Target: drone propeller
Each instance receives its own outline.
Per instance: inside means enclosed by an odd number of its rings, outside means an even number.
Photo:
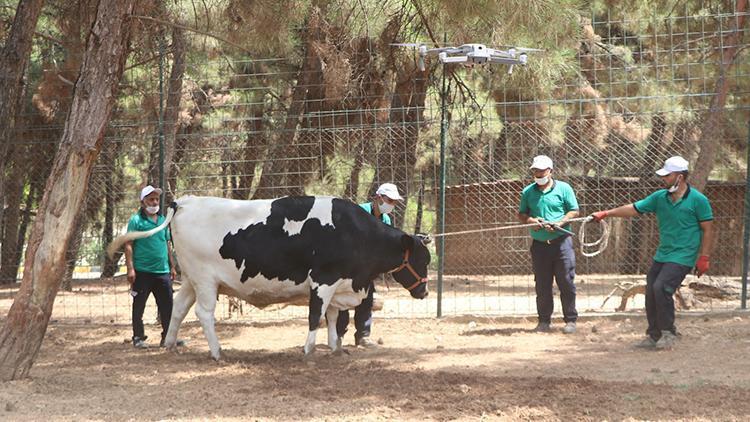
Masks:
[[[418,48],[425,44],[417,43],[392,43],[389,45],[393,46],[404,47],[409,47]]]
[[[543,49],[531,48],[519,47],[504,45],[499,46],[510,50],[514,50],[517,52],[522,52],[520,53],[527,52],[539,52],[546,51]]]

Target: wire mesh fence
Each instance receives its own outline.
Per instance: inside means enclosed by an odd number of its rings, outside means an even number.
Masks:
[[[188,61],[175,92],[168,71],[135,66],[125,73],[118,104],[90,182],[87,197],[68,257],[68,276],[55,304],[53,318],[63,321],[130,322],[130,304],[121,256],[110,262],[102,251],[139,207],[137,192],[147,183],[160,184],[159,163],[163,161],[167,199],[189,194],[249,200],[299,194],[332,195],[366,203],[380,183],[395,182],[405,199],[394,212],[395,225],[408,232],[438,233],[437,219],[444,214],[446,232],[479,231],[440,239],[445,247],[441,308],[443,314],[535,314],[535,293],[529,253],[531,239],[527,229],[493,230],[497,227],[516,224],[521,189],[533,182],[528,169],[534,155],[547,154],[555,161],[553,178],[571,183],[579,200],[581,215],[632,202],[664,187],[653,172],[671,155],[683,155],[696,169],[710,160],[712,170],[703,191],[712,203],[717,231],[710,275],[683,292],[683,307],[709,309],[738,307],[742,264],[747,162],[748,61],[746,28],[736,26],[743,13],[709,10],[701,14],[672,15],[655,23],[599,11],[583,22],[576,69],[547,92],[525,91],[522,79],[514,79],[501,68],[477,68],[429,63],[425,73],[412,66],[377,74],[374,53],[356,54],[343,77],[324,65],[321,50],[299,63],[291,59]],[[23,269],[22,246],[29,232],[63,127],[66,96],[44,96],[49,76],[37,76],[27,92],[27,106],[16,127],[6,191],[0,276],[5,284],[0,297],[0,312],[6,312],[18,285],[13,282]],[[659,238],[654,217],[612,220],[609,248],[597,257],[577,256],[578,309],[582,312],[616,309],[621,294],[643,281]],[[435,316],[439,298],[415,301],[405,292],[386,286],[387,276],[376,284],[384,304],[380,316]],[[299,317],[307,314],[303,308],[278,306],[263,311],[222,297],[219,314],[237,320]],[[447,118],[445,209],[440,210],[440,116]],[[433,244],[429,289],[436,291],[437,250]],[[739,51],[730,66],[724,61],[729,48]],[[643,307],[643,299],[637,295],[629,307]],[[439,82],[444,71],[449,83],[444,91]],[[598,228],[590,226],[586,236],[596,237]],[[160,160],[160,139],[164,139],[164,158]],[[684,285],[699,281],[690,275]]]

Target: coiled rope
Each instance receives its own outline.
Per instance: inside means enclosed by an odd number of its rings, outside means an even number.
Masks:
[[[566,223],[582,222],[579,228],[578,237],[581,249],[581,254],[586,257],[592,257],[600,254],[607,248],[610,232],[608,223],[602,219],[599,222],[601,229],[601,236],[594,242],[587,243],[586,240],[585,228],[586,224],[594,220],[590,215],[586,217],[574,218],[566,221]],[[431,235],[433,238],[465,234],[516,229],[520,228],[537,227],[538,223],[523,224],[504,226],[486,228],[436,234]],[[559,227],[555,227],[558,231],[575,236],[575,234]],[[544,222],[544,224],[549,224],[555,226],[557,222]],[[590,252],[586,250],[596,247],[596,250]]]

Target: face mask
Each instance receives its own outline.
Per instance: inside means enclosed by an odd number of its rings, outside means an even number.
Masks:
[[[671,193],[673,193],[677,191],[679,187],[680,181],[682,176],[678,176],[675,182],[672,186],[668,188],[668,192]]]
[[[153,206],[145,207],[147,214],[152,215],[156,214],[159,210],[159,206],[157,205],[158,206]]]
[[[540,178],[534,178],[536,184],[541,186],[546,185],[549,181],[549,177],[547,176]]]
[[[395,205],[383,202],[378,205],[379,209],[379,211],[383,214],[387,214],[391,212],[395,207]]]

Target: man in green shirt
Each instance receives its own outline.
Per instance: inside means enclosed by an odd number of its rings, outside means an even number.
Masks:
[[[385,224],[392,226],[392,221],[389,214],[394,210],[396,202],[403,200],[395,184],[389,183],[384,183],[377,188],[373,201],[360,204],[361,207],[370,214]],[[374,297],[375,287],[373,282],[368,288],[368,296],[355,309],[354,315],[355,329],[355,344],[362,347],[369,348],[377,347],[377,343],[373,342],[370,338],[372,323],[372,312],[374,301]],[[344,310],[339,312],[337,320],[337,331],[340,339],[346,333],[349,320],[349,310]]]
[[[567,221],[578,216],[578,203],[570,184],[552,179],[553,163],[549,157],[541,155],[534,158],[530,169],[535,181],[523,190],[518,211],[518,220],[524,224],[538,224],[529,231],[532,238],[531,253],[535,284],[538,319],[536,331],[547,332],[551,331],[551,319],[554,303],[552,284],[554,278],[559,288],[565,325],[562,331],[567,335],[575,332],[577,319],[575,277],[575,255],[571,236],[565,232],[570,230]]]
[[[648,323],[647,337],[636,346],[646,348],[671,349],[676,339],[675,314],[673,295],[680,286],[687,274],[695,267],[695,272],[699,277],[709,269],[709,259],[713,236],[713,216],[711,206],[707,198],[700,192],[687,183],[688,173],[688,162],[680,156],[675,156],[666,160],[663,168],[656,171],[667,188],[655,192],[640,201],[612,209],[591,214],[597,222],[607,217],[632,217],[640,214],[655,213],[657,218],[659,233],[659,244],[647,277],[646,298],[646,307]]]
[[[125,249],[127,276],[133,298],[132,317],[133,335],[132,340],[135,348],[147,348],[146,339],[144,332],[143,315],[148,297],[152,292],[155,297],[162,327],[162,345],[170,323],[173,301],[172,283],[176,274],[171,252],[170,235],[167,228],[151,236],[126,243]],[[130,218],[127,231],[146,231],[157,227],[164,221],[165,217],[159,214],[159,200],[162,190],[149,185],[142,189],[140,195],[141,206],[139,211]]]

